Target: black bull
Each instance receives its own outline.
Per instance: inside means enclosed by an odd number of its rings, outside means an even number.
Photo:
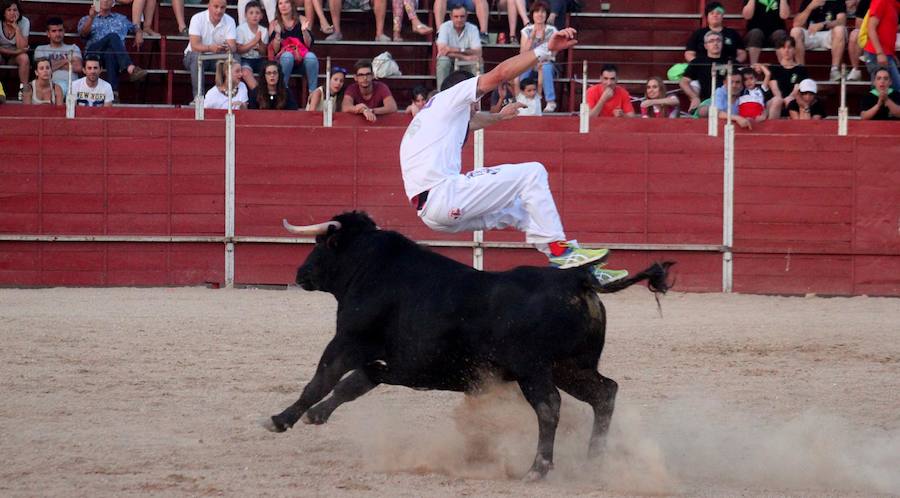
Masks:
[[[298,271],[296,281],[303,289],[330,292],[338,302],[336,334],[323,352],[314,376],[295,403],[265,422],[267,429],[281,433],[294,425],[302,416],[305,423],[323,424],[338,406],[355,399],[382,383],[416,388],[473,392],[489,377],[516,382],[538,416],[539,432],[538,452],[526,479],[541,479],[551,467],[560,407],[558,387],[594,408],[594,420],[588,453],[597,454],[609,427],[618,384],[596,371],[605,340],[605,309],[597,294],[615,292],[647,279],[653,292],[664,293],[669,287],[666,280],[669,263],[657,263],[635,276],[602,286],[584,267],[567,270],[523,266],[507,272],[481,272],[428,250],[396,232],[379,230],[367,215],[355,212],[337,215],[325,233],[317,234],[315,247]]]

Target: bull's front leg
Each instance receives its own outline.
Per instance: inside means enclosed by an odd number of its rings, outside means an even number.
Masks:
[[[298,400],[279,414],[273,416],[263,424],[265,428],[273,432],[283,432],[293,426],[308,409],[323,399],[335,386],[346,373],[361,366],[360,354],[356,345],[335,338],[327,346],[319,362],[314,376],[304,389]]]

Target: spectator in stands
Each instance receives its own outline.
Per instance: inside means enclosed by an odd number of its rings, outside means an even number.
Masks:
[[[72,86],[71,91],[76,100],[76,104],[80,106],[97,107],[110,107],[113,105],[114,97],[113,89],[109,83],[100,78],[101,67],[100,58],[96,55],[89,55],[84,62],[84,72],[85,76],[72,82]]]
[[[371,60],[363,59],[355,63],[355,82],[347,87],[343,96],[342,111],[362,115],[367,121],[372,122],[377,121],[377,115],[393,113],[397,111],[397,105],[395,100],[386,84],[373,80],[374,76]]]
[[[2,24],[0,31],[0,63],[18,65],[19,86],[20,100],[23,88],[28,84],[30,68],[30,62],[28,54],[29,46],[28,38],[30,33],[30,21],[23,15],[18,0],[0,0],[0,9],[3,15]]]
[[[49,44],[37,46],[34,54],[35,58],[48,58],[51,62],[51,68],[53,72],[52,80],[63,88],[64,97],[68,91],[69,79],[69,65],[71,64],[73,79],[78,78],[78,74],[82,72],[82,60],[80,48],[76,45],[63,43],[65,33],[62,19],[58,17],[50,17],[47,21],[47,29]]]
[[[391,38],[384,34],[384,28],[387,6],[387,0],[372,0],[372,6],[373,14],[375,18],[376,32],[374,41],[381,43],[390,42]],[[326,37],[326,41],[341,41],[343,37],[341,30],[341,24],[340,17],[343,4],[343,0],[329,0],[329,7],[332,18],[332,31],[330,35]]]
[[[739,110],[739,99],[743,90],[743,79],[740,72],[734,72],[727,80],[728,87],[724,84],[716,89],[714,95],[715,104],[718,111],[718,118],[723,120],[728,118],[729,107],[732,120],[742,128],[748,129],[752,129],[752,120],[740,115]],[[731,101],[728,100],[730,86],[730,91]]]
[[[533,23],[526,26],[521,30],[522,42],[519,53],[525,53],[547,42],[557,31],[555,27],[546,23],[549,10],[549,6],[545,0],[536,0],[531,7],[531,14]],[[547,106],[542,111],[547,112],[555,112],[557,107],[554,82],[555,74],[555,54],[547,61],[538,61],[535,67],[528,70],[519,77],[524,80],[536,75],[536,71],[541,71],[543,94]]]
[[[771,67],[772,78],[769,83],[769,87],[772,93],[772,114],[769,118],[786,116],[786,107],[797,98],[799,90],[799,83],[809,77],[805,67],[797,63],[795,56],[796,42],[793,37],[785,36],[776,44],[776,54],[780,63]]]
[[[601,83],[588,88],[586,99],[589,107],[591,117],[634,117],[635,113],[629,93],[624,88],[617,85],[617,66],[610,64],[605,64],[601,70]]]
[[[281,72],[281,67],[276,61],[265,61],[262,68],[262,76],[259,83],[252,89],[248,92],[248,107],[251,109],[274,110],[298,110],[298,105],[292,93],[286,87]]]
[[[0,82],[0,104],[2,104],[6,102],[6,97],[4,88],[2,84],[2,82]]]
[[[213,60],[200,61],[199,56],[203,54],[224,54],[231,52],[238,61],[240,57],[237,53],[236,34],[236,26],[234,20],[226,13],[226,0],[208,0],[207,11],[202,11],[191,17],[189,28],[189,42],[186,48],[183,62],[185,69],[189,70],[192,87],[192,95],[197,96],[200,85],[198,77],[198,65],[202,65],[203,71],[211,70],[216,67],[217,61]]]
[[[743,0],[744,6],[741,13],[747,22],[747,33],[744,41],[748,51],[750,64],[754,65],[758,63],[761,51],[764,46],[774,47],[778,40],[787,35],[784,21],[789,18],[791,12],[789,0]]]
[[[832,56],[830,79],[836,81],[842,79],[839,67],[846,47],[847,36],[846,25],[846,6],[844,0],[803,0],[799,11],[794,18],[794,25],[790,34],[796,41],[797,52],[796,56],[799,63],[804,65],[805,59],[805,53],[807,49],[830,49]]]
[[[406,109],[406,113],[415,116],[424,106],[427,101],[428,91],[424,86],[418,85],[412,90],[412,101]]]
[[[516,101],[522,105],[518,110],[517,114],[520,116],[541,116],[541,97],[537,89],[537,81],[533,78],[522,79],[520,92],[516,96]]]
[[[900,119],[900,91],[895,91],[892,87],[891,73],[887,68],[881,67],[873,71],[873,88],[861,98],[860,103],[861,110],[860,117],[864,120],[883,120]]]
[[[311,51],[314,40],[311,33],[309,19],[297,13],[292,0],[278,0],[278,15],[275,22],[269,26],[271,43],[268,52],[275,54],[273,58],[280,63],[286,87],[290,89],[290,76],[297,70],[302,69],[306,79],[308,92],[314,91],[318,78],[319,62],[315,53]]]
[[[432,33],[433,29],[420,21],[416,13],[416,9],[418,5],[417,0],[393,0],[393,41],[398,42],[403,40],[401,35],[403,16],[405,12],[411,23],[413,31],[420,35],[428,35]]]
[[[158,5],[158,0],[118,0],[119,3],[132,5],[132,23],[141,28],[144,34],[151,36],[159,36],[158,32],[152,30],[149,26],[155,16]],[[188,36],[188,31],[184,13],[184,0],[171,0],[172,10],[176,19],[177,27],[177,34],[184,36]],[[140,20],[143,18],[143,26]]]
[[[709,100],[713,91],[712,79],[713,75],[713,64],[716,64],[716,88],[721,84],[725,74],[728,60],[722,53],[722,34],[714,31],[709,31],[704,36],[704,46],[708,55],[699,55],[690,62],[679,84],[682,90],[690,100],[689,112],[693,113],[697,116],[708,116]]]
[[[461,8],[466,9],[466,17],[469,12],[475,11],[478,27],[479,40],[481,44],[488,44],[488,33],[489,7],[487,0],[435,0],[433,10],[435,17],[435,23],[443,28],[445,14],[449,7],[451,20],[455,19],[454,18],[453,12]]]
[[[738,111],[739,115],[755,122],[762,122],[769,116],[770,112],[776,117],[780,117],[780,115],[774,115],[774,111],[771,111],[771,94],[769,86],[771,74],[766,65],[758,64],[751,67],[742,68],[739,72],[742,78],[743,89],[738,98]],[[758,84],[757,73],[764,75],[762,84]]]
[[[898,18],[898,5],[895,0],[872,0],[868,13],[869,17],[868,24],[867,43],[864,49],[867,69],[871,75],[880,67],[884,67],[889,71],[892,82],[892,87],[894,91],[900,92],[900,72],[898,66],[895,47],[897,38]]]
[[[328,85],[329,83],[330,98],[333,103],[333,107],[334,112],[340,112],[343,102],[347,70],[338,66],[332,66]],[[321,85],[309,94],[306,111],[325,111],[325,86]]]
[[[862,74],[859,68],[863,53],[863,49],[859,45],[858,41],[861,27],[865,16],[870,6],[870,0],[846,0],[847,13],[848,17],[848,25],[852,17],[853,22],[853,28],[850,32],[848,38],[848,53],[851,64],[851,70],[847,76],[847,81],[860,81],[862,78]]]
[[[582,8],[582,0],[549,0],[551,9],[548,19],[548,24],[554,25],[559,30],[565,29],[566,21],[565,15],[569,12],[579,12]]]
[[[240,24],[236,30],[236,41],[237,51],[241,58],[241,63],[243,70],[243,80],[251,91],[257,85],[255,74],[259,72],[263,61],[263,54],[267,54],[267,46],[269,39],[267,28],[259,26],[262,18],[262,12],[260,4],[255,0],[250,0],[245,7],[245,14],[246,22]]]
[[[705,37],[707,33],[712,32],[720,34],[722,41],[721,56],[730,61],[742,62],[746,61],[747,57],[741,36],[736,30],[725,27],[723,23],[725,10],[721,3],[716,1],[706,3],[705,12],[707,26],[695,31],[689,39],[687,43],[684,55],[686,61],[691,62],[698,56],[709,56],[705,43]]]
[[[437,87],[441,88],[442,82],[453,69],[465,69],[474,73],[476,67],[480,67],[482,63],[482,41],[477,27],[466,21],[468,15],[465,5],[460,5],[453,8],[450,13],[451,20],[444,22],[439,28],[436,44],[437,48],[436,73]]]
[[[797,98],[791,101],[787,108],[790,119],[798,120],[819,120],[826,118],[826,112],[824,104],[817,96],[817,85],[815,81],[811,79],[803,79],[799,85],[799,92]]]
[[[514,45],[519,43],[517,27],[517,22],[520,17],[524,28],[528,26],[530,22],[527,16],[528,12],[526,5],[525,0],[499,0],[498,5],[499,9],[506,9],[507,13],[509,31],[509,35],[507,42]],[[498,44],[503,42],[498,39]],[[545,10],[549,13],[549,7]],[[534,8],[532,4],[532,10]]]
[[[667,95],[664,79],[658,76],[654,76],[648,79],[644,97],[640,104],[640,112],[642,118],[677,118],[679,113],[679,107],[680,103],[678,97],[674,95]]]
[[[52,73],[50,60],[46,58],[35,59],[35,69],[34,74],[37,77],[23,88],[23,103],[39,105],[44,104],[50,104],[56,106],[60,106],[64,104],[62,91],[61,87],[52,81]]]
[[[119,73],[124,70],[129,76],[129,80],[133,82],[145,80],[147,72],[135,65],[128,54],[124,42],[127,33],[135,31],[135,43],[143,36],[124,15],[111,12],[113,0],[99,0],[99,12],[92,5],[89,10],[89,14],[81,18],[78,24],[79,35],[85,40],[85,51],[87,56],[93,54],[99,56],[103,62],[102,66],[106,69],[107,79],[114,91],[118,90]]]
[[[516,102],[516,93],[512,83],[505,81],[492,91],[490,111],[493,114],[500,112],[501,109],[507,105]]]
[[[204,100],[204,109],[228,109],[229,99],[229,78],[231,86],[231,99],[232,109],[247,109],[249,97],[247,87],[242,80],[243,73],[241,63],[234,60],[230,66],[227,61],[221,60],[216,61],[215,86],[209,89],[206,94]]]

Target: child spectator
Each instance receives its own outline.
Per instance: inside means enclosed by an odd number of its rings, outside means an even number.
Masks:
[[[35,79],[23,88],[23,103],[36,105],[49,104],[56,106],[60,106],[64,104],[62,92],[62,88],[58,85],[52,82],[52,73],[50,60],[46,58],[40,58],[35,60]]]
[[[508,104],[516,102],[516,93],[511,82],[505,81],[491,92],[491,101],[490,112],[493,114],[500,112],[500,110]]]
[[[255,73],[259,73],[263,60],[262,55],[267,52],[266,47],[269,40],[267,29],[259,25],[262,18],[262,12],[260,4],[255,0],[250,0],[245,7],[245,22],[239,25],[236,30],[237,53],[241,55],[242,76],[249,89],[255,89],[256,83]]]
[[[763,65],[758,64],[752,67],[747,67],[740,70],[743,86],[743,90],[738,98],[738,114],[746,118],[751,119],[757,122],[762,122],[769,116],[768,110],[771,94],[769,89],[770,75],[768,68]],[[764,75],[764,80],[760,86],[757,81],[757,70]],[[775,115],[773,119],[781,116]]]
[[[537,89],[537,82],[532,77],[521,81],[521,89],[516,97],[516,101],[524,106],[518,109],[518,116],[541,116],[541,98]]]
[[[780,65],[772,66],[771,70],[772,78],[769,83],[769,87],[772,93],[772,112],[771,116],[782,117],[786,115],[786,108],[798,95],[799,83],[809,77],[805,67],[797,63],[795,56],[796,41],[791,37],[786,35],[776,46],[776,52]]]
[[[788,111],[790,119],[809,120],[815,120],[824,119],[826,115],[824,103],[817,97],[817,86],[815,81],[811,79],[805,79],[799,83],[799,92],[797,98],[788,104]]]
[[[427,101],[428,90],[422,86],[416,86],[412,92],[413,99],[409,106],[407,107],[405,112],[414,116],[422,109]]]
[[[293,95],[286,88],[282,77],[280,65],[274,61],[265,61],[263,65],[260,81],[255,88],[249,91],[248,96],[248,107],[251,109],[274,110],[298,110],[298,105]]]
[[[525,53],[547,42],[557,31],[555,27],[546,23],[549,11],[549,6],[545,0],[536,0],[531,7],[531,14],[534,24],[527,25],[521,30],[522,44],[520,48],[520,53]],[[521,75],[521,79],[526,79],[535,74],[535,70],[540,71],[543,79],[543,95],[546,101],[544,112],[555,112],[557,107],[554,82],[555,72],[555,54],[547,61],[539,61],[534,68],[529,69]]]
[[[41,45],[36,48],[34,54],[35,58],[49,58],[53,72],[52,80],[63,88],[64,97],[68,91],[69,79],[69,65],[71,65],[74,80],[82,71],[82,60],[80,48],[76,45],[64,44],[64,33],[63,20],[58,17],[52,17],[47,20],[47,30],[50,43],[45,45]]]
[[[640,104],[640,111],[642,118],[677,118],[680,111],[679,107],[680,103],[678,98],[673,95],[669,96],[666,92],[665,82],[662,77],[655,76],[648,79],[644,97]]]
[[[80,106],[97,107],[112,107],[114,99],[114,93],[110,84],[99,77],[101,70],[100,58],[96,55],[92,55],[87,57],[84,64],[84,70],[85,76],[72,82],[72,86],[71,91],[76,99],[76,104]]]
[[[344,94],[347,70],[338,66],[333,66],[331,70],[331,74],[329,78],[330,92],[330,98],[333,103],[332,108],[334,112],[340,112]],[[325,110],[325,87],[322,85],[315,89],[309,96],[306,111],[317,111],[321,112]]]
[[[285,87],[290,88],[289,79],[295,68],[302,67],[306,79],[308,92],[314,91],[318,78],[319,62],[316,55],[311,50],[314,41],[310,29],[310,21],[305,17],[297,13],[292,0],[278,0],[277,4],[278,12],[275,22],[270,24],[269,28],[271,41],[269,52],[275,56],[269,58],[279,61],[284,79]]]
[[[689,39],[685,48],[684,57],[687,62],[692,62],[697,56],[709,56],[708,49],[705,44],[707,32],[719,33],[722,40],[721,55],[726,59],[731,61],[742,62],[746,61],[747,56],[741,36],[736,30],[723,26],[725,10],[721,3],[717,1],[713,1],[706,4],[704,11],[708,26],[696,30]]]
[[[635,114],[629,93],[623,88],[617,85],[617,66],[610,64],[605,64],[601,70],[601,83],[588,88],[586,97],[587,103],[590,108],[590,117],[633,117]]]
[[[232,109],[246,109],[248,105],[248,91],[247,87],[242,80],[242,68],[240,63],[236,61],[232,63],[229,69],[227,61],[220,60],[216,62],[216,85],[208,90],[204,99],[204,109],[227,109],[229,101],[228,85],[229,87],[229,77],[231,82]]]
[[[800,64],[805,64],[805,53],[807,49],[830,49],[832,56],[830,79],[836,81],[842,79],[839,67],[846,47],[847,36],[846,25],[846,7],[845,0],[803,0],[799,11],[794,18],[794,25],[790,34],[796,41],[797,53],[796,57]]]
[[[29,46],[28,39],[30,32],[30,21],[24,16],[17,0],[0,0],[0,13],[2,13],[2,29],[0,29],[0,64],[10,64],[18,66],[20,100],[23,88],[28,84],[30,65],[28,53]]]
[[[861,111],[860,115],[862,120],[885,120],[900,119],[900,92],[896,91],[892,88],[892,83],[890,71],[887,68],[881,67],[874,72],[873,81],[873,88],[861,98],[860,103]]]
[[[416,13],[418,4],[417,0],[393,0],[393,41],[398,42],[403,41],[401,34],[404,11],[411,22],[413,31],[420,35],[428,35],[432,33],[433,29],[420,21]]]
[[[345,90],[342,103],[342,111],[362,115],[367,121],[372,122],[377,121],[377,115],[393,113],[397,111],[397,105],[395,100],[386,84],[373,80],[374,76],[371,59],[362,59],[355,64],[355,81]]]

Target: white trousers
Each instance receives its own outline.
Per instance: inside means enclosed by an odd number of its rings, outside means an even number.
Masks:
[[[473,171],[467,174],[450,177],[431,189],[426,202],[419,214],[425,224],[434,230],[452,233],[466,231],[497,229],[513,227],[526,233],[526,241],[541,247],[550,242],[566,240],[558,212],[549,187],[547,171],[541,163],[530,162],[517,164],[506,164]]]

